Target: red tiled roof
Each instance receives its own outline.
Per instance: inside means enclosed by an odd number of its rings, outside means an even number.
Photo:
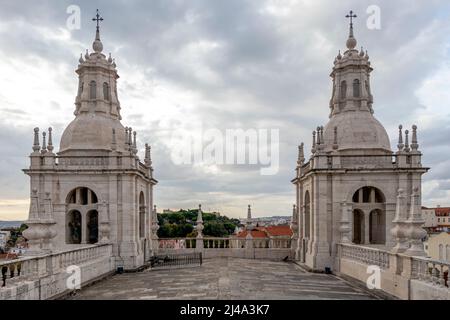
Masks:
[[[289,227],[291,226],[270,226],[266,228],[267,232],[270,236],[292,236],[293,233],[291,228]]]
[[[271,236],[290,236],[292,235],[292,231],[290,227],[288,226],[270,226],[268,227],[257,227],[253,230],[251,232],[252,237],[255,238],[268,238]],[[239,238],[244,238],[247,236],[248,232],[247,230],[243,230],[237,234],[238,239]]]
[[[449,216],[450,214],[450,207],[442,207],[440,208],[435,208],[435,212],[436,216]]]
[[[265,232],[260,230],[253,230],[249,232],[251,232],[251,236],[254,238],[267,238],[267,236]],[[239,238],[246,238],[248,233],[247,229],[242,231],[237,234],[238,239]]]

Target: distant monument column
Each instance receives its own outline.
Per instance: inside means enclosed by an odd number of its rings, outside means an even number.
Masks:
[[[204,228],[203,223],[202,214],[201,203],[199,206],[197,219],[196,226],[197,233],[196,244],[196,249],[198,249],[203,250],[204,246],[203,240],[203,236],[202,232]]]

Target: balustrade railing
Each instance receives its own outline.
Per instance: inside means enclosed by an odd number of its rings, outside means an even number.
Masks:
[[[191,238],[159,238],[159,249],[171,250],[192,249],[197,248],[197,241],[203,241],[203,246],[198,246],[204,249],[241,249],[245,248],[266,249],[287,249],[291,247],[291,239],[256,239],[234,238],[233,237],[227,238],[203,237],[203,239]]]
[[[111,245],[107,244],[98,245],[61,251],[36,257],[24,257],[17,259],[4,261],[0,261],[1,281],[1,287],[6,286],[11,281],[18,281],[24,278],[34,278],[47,273],[50,272],[54,274],[61,270],[65,270],[68,266],[75,265],[79,265],[92,260],[103,257],[111,256]]]
[[[355,261],[370,265],[375,265],[381,268],[385,269],[389,268],[389,263],[390,253],[386,251],[380,250],[375,248],[365,247],[357,245],[345,244],[340,244],[341,258],[344,258]]]
[[[449,288],[449,283],[448,278],[450,267],[450,262],[445,262],[426,258],[412,257],[412,278],[431,283],[437,285]]]

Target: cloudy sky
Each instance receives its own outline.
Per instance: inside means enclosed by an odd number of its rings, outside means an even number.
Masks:
[[[147,141],[152,144],[155,175],[159,182],[155,192],[155,202],[161,208],[187,208],[202,203],[206,210],[218,210],[234,217],[245,216],[247,204],[252,204],[254,216],[290,215],[295,191],[290,182],[294,175],[298,145],[302,140],[310,150],[312,128],[328,120],[331,85],[329,76],[335,56],[344,49],[348,31],[348,22],[344,17],[351,8],[359,15],[354,24],[358,44],[368,50],[374,70],[372,75],[375,115],[385,125],[394,147],[399,123],[405,126],[418,125],[421,149],[424,153],[424,163],[433,169],[423,177],[423,205],[450,205],[450,19],[449,1],[386,1],[248,0],[55,1],[0,1],[0,219],[26,219],[28,214],[29,180],[20,170],[28,166],[28,156],[31,151],[34,127],[53,127],[57,143],[65,127],[73,118],[77,81],[75,71],[80,53],[91,47],[96,27],[91,20],[98,7],[104,19],[101,31],[105,54],[111,52],[117,63],[120,76],[119,89],[124,124],[137,130],[140,147]],[[176,130],[225,129],[280,129],[280,171],[274,176],[260,176],[260,166],[175,165],[171,160],[173,149],[178,147],[171,138]],[[81,10],[81,29],[72,31],[67,28],[67,7],[77,4]],[[376,4],[381,10],[381,30],[368,29],[366,21],[370,18],[366,8]]]

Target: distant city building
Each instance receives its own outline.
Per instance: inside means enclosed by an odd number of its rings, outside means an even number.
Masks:
[[[444,232],[435,235],[431,235],[429,239],[425,243],[425,250],[428,256],[434,259],[437,259],[441,261],[445,261],[450,262],[450,234],[446,232]]]
[[[422,207],[422,216],[425,221],[424,227],[431,233],[450,232],[450,207],[443,207],[437,206],[436,208],[432,208]]]

